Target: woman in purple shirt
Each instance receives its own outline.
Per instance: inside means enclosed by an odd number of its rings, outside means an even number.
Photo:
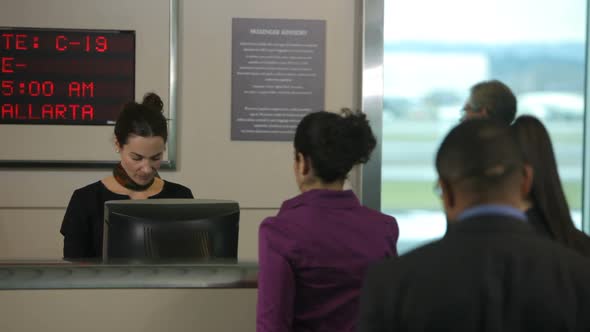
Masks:
[[[362,206],[352,190],[342,190],[347,175],[354,165],[367,162],[377,142],[363,113],[344,110],[342,115],[328,112],[311,113],[304,117],[297,128],[294,141],[295,157],[294,166],[295,178],[301,194],[284,202],[276,216],[265,219],[259,228],[259,267],[257,317],[257,332],[304,331],[355,331],[359,305],[359,293],[367,267],[372,263],[385,257],[397,255],[396,248],[398,229],[395,218]]]

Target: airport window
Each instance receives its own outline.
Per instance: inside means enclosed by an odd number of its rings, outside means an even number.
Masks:
[[[381,210],[397,217],[400,228],[399,253],[442,236],[447,228],[439,197],[432,191],[435,180],[434,156],[441,140],[451,127],[458,122],[470,87],[481,80],[499,79],[512,88],[518,99],[518,114],[532,114],[541,119],[552,137],[560,174],[574,221],[581,227],[586,43],[586,1],[580,0],[563,1],[555,0],[447,0],[443,1],[421,0],[384,0],[384,44],[383,65],[384,75],[382,135]]]

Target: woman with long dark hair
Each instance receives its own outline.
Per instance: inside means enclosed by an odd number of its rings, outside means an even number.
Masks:
[[[571,217],[569,207],[560,180],[553,148],[548,132],[542,122],[533,116],[524,115],[517,118],[512,126],[514,133],[526,160],[533,168],[534,174],[527,215],[530,222],[539,233],[577,251],[585,256],[590,257],[590,238],[576,228]]]

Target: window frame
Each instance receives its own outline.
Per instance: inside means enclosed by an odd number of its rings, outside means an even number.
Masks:
[[[362,0],[361,10],[362,22],[362,51],[361,86],[361,105],[371,124],[377,140],[377,146],[369,162],[362,167],[360,186],[360,192],[361,200],[364,205],[377,210],[381,210],[381,202],[382,178],[381,174],[382,158],[382,142],[383,88],[384,24],[384,0]],[[590,186],[590,132],[586,129],[590,128],[590,116],[587,111],[590,107],[590,70],[589,65],[590,43],[588,42],[590,34],[590,4],[586,9],[586,45],[584,109],[582,179],[582,228],[585,233],[590,234],[590,195],[587,190]]]

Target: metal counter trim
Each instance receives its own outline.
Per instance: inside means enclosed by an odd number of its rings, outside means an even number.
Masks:
[[[16,263],[14,264],[0,264],[0,290],[47,289],[119,289],[164,288],[257,288],[258,264],[148,264],[144,265],[136,264],[127,265],[93,264],[22,264]]]

